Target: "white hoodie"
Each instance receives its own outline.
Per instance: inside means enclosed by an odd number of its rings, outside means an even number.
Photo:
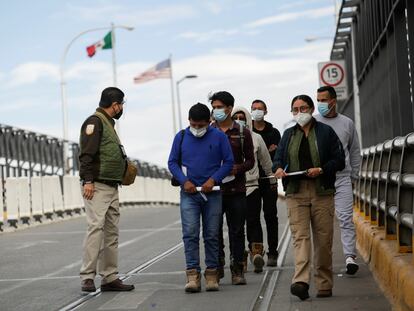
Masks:
[[[269,153],[265,143],[262,137],[258,134],[252,131],[252,121],[250,113],[248,110],[242,107],[234,107],[232,111],[232,116],[238,112],[243,112],[246,118],[246,128],[250,130],[252,137],[254,149],[255,163],[252,169],[246,172],[246,184],[247,188],[246,195],[250,195],[254,190],[258,189],[259,175],[259,171],[258,162],[263,169],[267,177],[268,176],[273,175],[272,170],[272,161]],[[275,184],[277,181],[273,178],[269,180],[271,184]]]

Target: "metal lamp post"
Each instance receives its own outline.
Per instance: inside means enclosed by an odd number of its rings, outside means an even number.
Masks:
[[[185,76],[176,82],[177,96],[177,105],[178,115],[179,125],[179,129],[182,130],[182,124],[181,111],[181,107],[179,91],[179,84],[186,79],[193,79],[199,77],[196,75],[187,75]]]
[[[69,49],[76,40],[83,35],[87,33],[97,31],[110,29],[112,32],[112,53],[113,75],[114,86],[116,86],[117,81],[116,77],[115,46],[115,34],[114,32],[115,28],[122,28],[131,31],[135,28],[131,27],[111,24],[111,27],[102,27],[89,29],[84,31],[80,33],[72,39],[66,47],[63,53],[60,64],[60,76],[61,94],[62,112],[64,147],[63,151],[64,165],[64,174],[68,174],[68,160],[67,156],[68,150],[67,151],[68,139],[68,121],[67,110],[66,87],[66,83],[64,75],[64,67],[67,54]]]

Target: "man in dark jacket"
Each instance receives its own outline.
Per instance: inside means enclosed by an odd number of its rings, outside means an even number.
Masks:
[[[248,129],[240,127],[237,123],[232,120],[231,113],[234,106],[234,97],[228,92],[223,91],[213,94],[210,98],[211,104],[213,108],[213,117],[215,121],[214,126],[226,134],[229,140],[232,149],[234,160],[234,166],[229,176],[223,180],[222,191],[223,198],[222,209],[226,216],[229,233],[230,253],[232,260],[231,264],[232,280],[232,285],[243,285],[247,283],[244,277],[243,264],[245,245],[245,238],[244,229],[246,217],[246,182],[245,173],[253,167],[255,162],[253,142],[250,131]],[[221,241],[220,256],[221,268],[219,268],[219,276],[224,277],[223,267],[224,265],[224,250],[223,235],[221,230],[219,237]]]
[[[300,95],[293,98],[291,106],[291,110],[297,125],[287,129],[284,133],[276,153],[274,164],[275,176],[282,179],[286,193],[290,228],[292,233],[294,249],[295,271],[291,287],[291,293],[303,300],[309,297],[308,293],[311,270],[311,239],[314,245],[314,254],[315,280],[318,298],[332,296],[333,279],[332,264],[333,221],[334,211],[334,200],[336,173],[345,167],[345,156],[341,142],[333,129],[329,126],[315,120],[312,116],[314,109],[314,103],[308,95]]]
[[[277,204],[277,183],[270,184],[269,179],[262,177],[267,177],[259,163],[259,170],[261,179],[259,179],[259,191],[262,202],[262,205],[264,217],[266,223],[268,248],[268,257],[267,266],[276,266],[278,254],[277,248],[278,242],[278,227]],[[268,149],[271,159],[273,159],[276,152],[276,150],[281,138],[279,131],[271,125],[272,124],[264,120],[265,116],[267,113],[267,107],[263,100],[255,99],[251,105],[251,113],[253,121],[253,131],[262,137]],[[259,226],[256,230],[258,235],[263,236],[262,229],[259,222]],[[263,242],[261,245],[263,251]]]

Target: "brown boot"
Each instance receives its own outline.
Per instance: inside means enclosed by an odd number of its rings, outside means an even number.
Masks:
[[[86,279],[81,281],[81,290],[85,292],[95,292],[96,290],[96,288],[94,284],[94,280],[92,279]]]
[[[185,286],[185,291],[191,293],[200,292],[201,290],[201,280],[200,273],[195,269],[188,269],[190,270],[186,270],[187,280],[187,282]]]
[[[101,290],[102,292],[109,291],[130,291],[135,289],[134,285],[131,285],[125,284],[119,279],[117,279],[109,283],[103,284],[101,284]]]
[[[263,271],[264,261],[263,257],[264,253],[263,243],[252,243],[252,249],[251,251],[253,260],[252,261],[252,262],[254,266],[254,272],[256,273],[260,273]]]
[[[206,282],[206,291],[218,291],[219,289],[218,278],[218,274],[217,269],[206,269],[204,274]]]
[[[234,263],[231,265],[232,279],[232,284],[235,285],[244,285],[247,283],[245,278],[244,276],[243,267],[243,263]]]

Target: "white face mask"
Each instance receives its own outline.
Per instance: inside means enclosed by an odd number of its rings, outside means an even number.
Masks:
[[[298,114],[294,115],[294,120],[302,127],[309,123],[312,117],[313,116],[309,113],[305,113],[299,112]]]
[[[252,119],[255,121],[262,121],[264,118],[264,114],[266,113],[262,110],[256,109],[251,112]]]
[[[190,131],[195,137],[200,138],[204,136],[205,135],[207,131],[207,127],[200,128],[196,129],[197,128],[190,127]]]

